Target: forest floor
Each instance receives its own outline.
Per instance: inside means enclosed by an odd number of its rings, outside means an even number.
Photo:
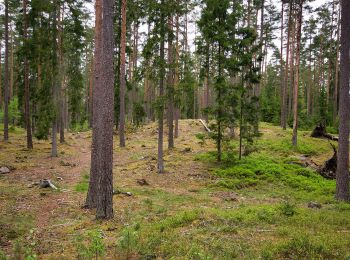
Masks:
[[[114,197],[115,219],[104,222],[96,221],[93,211],[82,209],[88,185],[90,158],[91,132],[67,133],[65,144],[59,145],[59,158],[50,158],[50,141],[34,141],[34,150],[30,151],[25,148],[25,134],[23,129],[12,129],[9,143],[0,142],[0,166],[8,166],[14,169],[10,174],[0,175],[0,259],[15,258],[23,254],[29,259],[70,259],[171,259],[274,259],[278,258],[299,259],[347,259],[350,255],[350,204],[336,202],[334,198],[335,181],[323,179],[314,170],[303,165],[307,162],[320,165],[332,156],[333,151],[327,140],[311,138],[309,132],[300,131],[298,150],[291,147],[291,130],[283,131],[278,127],[263,123],[260,130],[262,134],[255,144],[256,151],[239,161],[237,157],[238,140],[233,140],[230,145],[232,152],[225,154],[223,163],[215,163],[215,147],[212,141],[207,140],[204,145],[195,137],[199,133],[204,133],[204,127],[196,120],[180,120],[180,137],[175,140],[176,149],[165,152],[165,174],[156,174],[156,155],[157,135],[156,124],[149,124],[127,135],[127,148],[118,148],[118,138],[115,137],[114,188],[123,192],[131,192],[131,196],[122,193]],[[43,179],[50,179],[59,189],[42,189],[32,184]]]

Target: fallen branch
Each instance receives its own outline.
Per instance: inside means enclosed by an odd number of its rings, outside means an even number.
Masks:
[[[199,120],[204,127],[205,127],[206,131],[210,133],[211,131],[205,122],[201,119],[199,119]]]

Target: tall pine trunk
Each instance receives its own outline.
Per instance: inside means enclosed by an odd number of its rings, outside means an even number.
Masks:
[[[161,11],[160,30],[160,71],[159,75],[160,79],[159,82],[159,99],[158,116],[158,152],[157,165],[158,173],[163,173],[164,171],[163,148],[163,138],[164,132],[163,134],[164,114],[164,99],[163,101],[164,93],[164,88],[165,66],[165,23],[166,23],[165,19],[164,10]],[[161,6],[164,4],[164,0],[161,0]]]
[[[280,89],[281,97],[280,101],[281,113],[283,109],[283,101],[285,86],[284,87],[284,82],[283,57],[283,52],[284,34],[284,4],[282,0],[281,9],[281,32],[280,51],[280,67],[281,85]],[[283,127],[282,120],[282,112],[281,114],[281,119],[280,126]]]
[[[0,40],[0,72],[2,72],[2,45]],[[0,87],[0,109],[2,109],[3,101],[3,97],[2,88]],[[0,73],[0,85],[1,87],[2,85],[2,73]]]
[[[179,37],[179,28],[180,24],[179,23],[179,16],[177,13],[176,18],[176,44],[175,51],[176,49],[175,58],[175,68],[174,83],[174,87],[178,88],[179,80],[179,58],[180,54]],[[178,103],[175,107],[175,122],[174,137],[177,138],[178,138],[179,134],[179,125],[180,109]]]
[[[8,0],[5,0],[5,29],[5,57],[4,86],[4,140],[8,142],[9,136],[8,128],[9,118],[8,112],[9,98],[9,47],[9,19],[8,10],[9,6],[8,4]]]
[[[349,86],[350,70],[349,72],[350,64],[350,2],[347,0],[341,0],[341,44],[340,67],[340,81],[341,85],[340,89],[339,110],[339,135],[338,158],[337,162],[336,185],[336,200],[348,201],[350,199],[349,190],[349,119],[350,109]]]
[[[58,4],[57,0],[53,0],[53,10],[52,21],[53,19],[52,28],[53,33],[52,46],[52,93],[53,97],[54,117],[52,123],[52,140],[51,155],[52,157],[56,157],[58,156],[57,149],[57,134],[58,112],[59,108],[58,103],[58,89],[57,72],[58,67],[57,56],[57,10]]]
[[[96,92],[97,94],[97,86],[100,86],[101,76],[102,49],[101,45],[102,17],[102,0],[95,0],[95,34],[94,65],[94,79],[92,91],[92,127],[94,128],[95,124],[100,116],[97,111],[95,107],[97,102],[98,102]],[[99,156],[96,150],[99,146],[100,141],[97,134],[92,136],[92,147],[91,160],[90,177],[88,191],[86,200],[85,205],[86,208],[97,208],[98,184],[98,164]]]
[[[173,82],[174,84],[173,75],[174,77],[173,68],[173,20],[171,16],[168,19],[168,31],[169,29],[168,36],[168,64],[169,68],[168,75],[168,148],[173,150],[174,146],[174,126],[173,122],[174,120],[174,89]]]
[[[288,29],[287,37],[286,56],[286,62],[284,72],[284,79],[282,97],[281,118],[281,124],[283,129],[285,130],[287,125],[287,121],[288,101],[287,103],[288,95],[288,90],[287,92],[288,85],[289,65],[290,44],[290,38],[292,26],[292,0],[289,5]]]
[[[121,40],[120,61],[120,94],[119,92],[120,98],[120,112],[119,121],[120,119],[119,128],[119,139],[120,147],[125,147],[125,103],[126,81],[125,76],[126,70],[125,66],[126,60],[126,52],[125,54],[126,46],[126,16],[127,0],[122,0],[121,14],[122,16]]]
[[[294,88],[293,110],[293,135],[292,140],[293,146],[297,146],[297,140],[298,118],[298,104],[299,82],[299,72],[300,58],[301,36],[302,23],[303,5],[303,0],[300,0],[299,4],[298,13],[298,20],[297,25],[298,27],[297,31],[296,44],[296,48],[295,59],[296,57],[295,66]]]
[[[338,112],[338,94],[339,74],[339,62],[340,42],[340,13],[341,11],[339,10],[338,20],[337,31],[336,55],[335,68],[335,80],[334,87],[333,106],[333,125],[335,125],[337,120]]]
[[[101,55],[102,61],[100,74],[101,78],[96,86],[96,90],[94,95],[96,95],[95,112],[99,115],[94,124],[93,133],[97,141],[92,152],[97,154],[97,162],[91,162],[97,164],[98,190],[96,216],[97,219],[109,219],[113,217],[113,137],[114,115],[114,75],[113,56],[114,50],[113,46],[114,38],[113,36],[114,30],[113,12],[114,0],[103,0],[102,11],[102,34],[101,43],[102,51]]]
[[[24,67],[24,81],[25,103],[25,124],[27,135],[27,148],[29,149],[33,149],[32,134],[31,130],[30,109],[30,102],[29,81],[29,67],[27,55],[27,42],[28,38],[27,31],[28,26],[27,11],[27,0],[23,0],[23,22],[24,26],[23,28],[24,44],[25,48]]]

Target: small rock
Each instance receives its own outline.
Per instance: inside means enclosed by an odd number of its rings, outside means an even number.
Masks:
[[[191,152],[191,148],[189,147],[186,148],[181,151],[184,153],[186,153]]]
[[[315,208],[319,209],[323,207],[322,206],[320,203],[316,202],[309,202],[308,204],[308,208]]]
[[[39,184],[40,188],[50,188],[57,189],[57,187],[50,182],[52,181],[45,179],[41,180],[40,180]]]
[[[2,166],[4,167],[0,167],[0,174],[6,174],[10,173],[10,169],[8,167]]]
[[[143,186],[147,186],[150,184],[144,179],[138,179],[137,182],[139,185]]]
[[[64,178],[60,177],[55,178],[59,181],[63,181],[63,179]]]

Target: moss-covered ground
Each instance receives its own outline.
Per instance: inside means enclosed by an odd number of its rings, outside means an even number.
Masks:
[[[262,124],[260,130],[262,134],[255,143],[256,151],[238,161],[237,154],[238,140],[233,140],[230,145],[232,151],[224,155],[222,164],[215,161],[215,145],[208,139],[203,145],[196,135],[204,132],[202,125],[195,120],[181,120],[180,125],[180,137],[175,140],[176,148],[165,153],[166,174],[156,173],[156,151],[157,139],[156,124],[149,124],[127,135],[127,148],[118,148],[118,137],[115,138],[114,187],[120,191],[131,192],[132,196],[121,194],[114,196],[115,219],[101,223],[95,220],[93,211],[82,209],[87,191],[89,173],[91,132],[77,133],[67,133],[67,142],[59,146],[60,158],[50,158],[50,141],[35,141],[33,151],[25,150],[25,135],[23,129],[12,129],[9,143],[0,142],[0,166],[5,165],[15,169],[10,174],[0,176],[0,260],[25,256],[29,259],[226,259],[344,259],[350,258],[350,204],[334,201],[335,181],[323,179],[314,169],[304,166],[306,161],[319,165],[332,156],[332,149],[327,140],[311,138],[309,132],[299,132],[299,144],[297,150],[291,146],[291,131],[267,124]],[[59,190],[41,189],[31,184],[45,178],[51,179]],[[310,202],[321,205],[321,208],[308,208]],[[144,178],[149,185],[142,186],[137,182]]]

